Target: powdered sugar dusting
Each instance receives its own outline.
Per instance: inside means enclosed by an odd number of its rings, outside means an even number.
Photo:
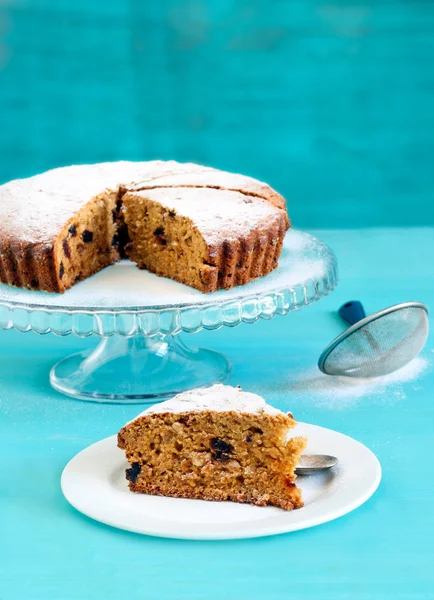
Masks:
[[[108,190],[117,190],[120,183],[138,180],[151,172],[156,172],[160,169],[167,169],[172,164],[159,161],[140,163],[122,161],[113,163],[104,163],[92,165],[76,165],[51,170],[27,179],[12,181],[0,187],[0,200],[1,214],[0,231],[5,237],[28,242],[51,242],[68,220],[74,216],[88,201]]]
[[[210,410],[219,412],[234,411],[245,413],[265,413],[271,415],[283,414],[281,411],[267,404],[261,396],[248,392],[244,392],[240,388],[236,388],[219,384],[212,386],[213,387],[197,389],[182,393],[169,400],[152,406],[141,413],[136,418],[146,414],[167,413],[179,413],[191,411],[201,411]]]
[[[258,197],[250,196],[234,191],[192,187],[190,188],[160,188],[139,192],[135,192],[133,198],[138,197],[148,198],[160,203],[169,210],[174,210],[178,216],[189,218],[199,230],[206,241],[209,245],[219,244],[226,240],[237,240],[242,236],[247,237],[254,229],[263,228],[265,232],[281,221],[283,212],[268,201]]]
[[[205,167],[198,167],[181,173],[165,175],[146,181],[140,182],[134,186],[133,190],[141,190],[162,187],[167,187],[214,188],[220,190],[227,190],[238,191],[248,195],[261,197],[266,199],[279,208],[285,208],[285,199],[272,189],[265,183],[244,175],[220,171]]]
[[[428,367],[428,360],[420,355],[414,359],[408,364],[400,369],[386,376],[370,379],[361,379],[346,377],[336,377],[324,375],[315,369],[296,375],[288,387],[291,392],[301,394],[314,404],[318,406],[336,410],[348,408],[369,398],[378,397],[392,403],[406,399],[406,383],[415,382]],[[413,389],[417,388],[413,383]]]
[[[241,176],[227,174],[211,168],[189,163],[184,164],[173,161],[156,161],[140,162],[120,161],[88,165],[76,165],[54,169],[27,179],[15,180],[0,186],[0,234],[7,239],[17,240],[29,243],[51,243],[62,227],[88,202],[94,197],[102,195],[109,190],[115,192],[121,187],[125,189],[133,187],[136,182],[158,183],[161,178],[168,178],[167,186],[179,176],[182,181],[186,180],[206,182],[206,173],[210,174],[212,183],[228,175],[231,183],[241,185],[245,182]],[[264,184],[248,179],[247,183],[256,190],[255,183],[263,194],[269,193],[270,198],[281,197]]]

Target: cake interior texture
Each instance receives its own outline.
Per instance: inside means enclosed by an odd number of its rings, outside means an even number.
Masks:
[[[175,210],[171,210],[162,204],[144,196],[131,195],[125,197],[125,221],[127,226],[129,241],[127,248],[128,257],[137,264],[139,268],[148,270],[161,276],[173,278],[183,283],[200,290],[207,291],[207,283],[216,278],[213,276],[216,269],[206,263],[207,248],[204,240],[189,218],[177,215]]]
[[[57,273],[61,290],[66,289],[104,268],[120,260],[120,240],[118,231],[119,219],[117,205],[119,205],[116,194],[108,192],[93,199],[86,204],[73,219],[69,220],[56,239],[54,246],[54,254]]]
[[[204,292],[232,288],[269,273],[277,266],[288,224],[286,212],[270,207],[270,202],[234,191],[219,190],[207,188],[160,188],[124,194],[123,199],[123,214],[128,230],[129,241],[126,254],[142,268],[162,276],[174,279]],[[223,233],[225,242],[220,242]]]
[[[295,469],[307,441],[303,437],[287,438],[288,431],[296,424],[292,417],[284,413],[270,414],[265,412],[247,413],[236,410],[220,411],[202,410],[196,411],[147,413],[124,427],[118,435],[118,446],[125,450],[130,466],[126,473],[131,491],[159,495],[219,501],[229,500],[261,506],[272,505],[288,510],[303,506],[301,491],[295,484]]]

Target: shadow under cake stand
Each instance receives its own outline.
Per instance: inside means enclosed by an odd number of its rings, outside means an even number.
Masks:
[[[204,295],[198,291],[168,279],[158,277],[146,271],[141,271],[131,262],[123,261],[104,270],[75,286],[62,295],[21,289],[0,284],[0,328],[42,334],[53,333],[60,336],[73,334],[79,337],[87,337],[93,334],[102,339],[95,349],[83,351],[64,358],[51,368],[50,381],[55,390],[77,399],[102,402],[131,403],[156,402],[183,391],[224,381],[230,373],[230,364],[226,357],[212,350],[187,346],[178,336],[180,332],[195,333],[203,329],[213,330],[225,326],[231,327],[289,313],[317,301],[334,289],[337,283],[337,265],[335,256],[327,245],[307,233],[291,229],[286,236],[278,268],[269,275],[243,286]]]

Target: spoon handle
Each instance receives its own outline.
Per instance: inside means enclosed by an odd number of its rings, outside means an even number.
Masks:
[[[329,469],[337,465],[338,461],[336,457],[328,455],[313,454],[309,455],[302,455],[296,468],[295,471],[297,475],[302,474],[308,474]]]

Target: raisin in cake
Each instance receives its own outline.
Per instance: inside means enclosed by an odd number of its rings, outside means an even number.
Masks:
[[[118,435],[118,446],[125,451],[131,467],[125,471],[131,491],[158,495],[220,501],[227,500],[261,506],[272,505],[288,510],[303,506],[301,491],[295,485],[295,469],[307,439],[298,437],[290,438],[288,433],[295,424],[291,414],[286,414],[268,405],[260,396],[221,384],[208,388],[182,393],[172,399],[149,408],[122,429]]]
[[[277,264],[285,233],[289,226],[284,199],[267,185],[251,178],[198,165],[159,161],[107,163],[60,168],[26,179],[13,181],[0,186],[0,281],[11,285],[60,293],[126,255],[139,266],[207,292],[242,284],[270,272]]]

